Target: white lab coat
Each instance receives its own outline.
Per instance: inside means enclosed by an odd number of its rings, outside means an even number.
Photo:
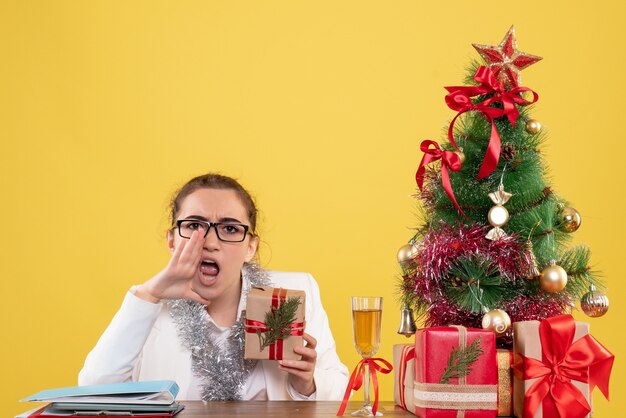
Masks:
[[[192,374],[191,353],[182,344],[175,324],[166,305],[147,302],[128,292],[120,309],[94,348],[88,355],[78,378],[79,385],[84,385],[130,381],[171,379],[180,385],[179,400],[197,400],[201,391],[196,387],[189,387],[198,383],[198,377]],[[319,400],[341,400],[348,381],[348,370],[339,360],[327,316],[322,306],[318,285],[309,273],[275,272],[269,271],[272,286],[306,291],[305,314],[305,331],[317,339],[317,360],[314,375],[316,393],[312,398]],[[253,373],[246,384],[263,385],[262,381],[250,382],[251,378],[263,379],[268,400],[303,399],[289,394],[287,379],[288,374],[279,370],[277,361],[262,360],[257,367],[262,367],[262,373]],[[245,308],[245,297],[239,303],[239,311]]]

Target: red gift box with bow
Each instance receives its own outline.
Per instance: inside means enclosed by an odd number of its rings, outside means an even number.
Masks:
[[[420,329],[415,336],[415,352],[414,413],[420,418],[495,418],[497,413],[497,399],[498,373],[496,356],[495,335],[492,331],[455,326]],[[448,373],[464,357],[469,359],[472,348],[476,358],[468,364],[469,374],[458,376]],[[447,375],[452,377],[446,382],[443,378]]]
[[[582,418],[591,416],[591,392],[597,386],[608,400],[609,379],[614,359],[613,355],[593,337],[589,333],[589,324],[575,321],[571,315],[560,315],[540,321],[522,321],[514,324],[514,410],[515,416],[521,418]]]

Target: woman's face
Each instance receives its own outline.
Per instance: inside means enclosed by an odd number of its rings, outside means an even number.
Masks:
[[[212,301],[224,298],[231,299],[237,304],[240,293],[240,276],[243,263],[251,261],[256,252],[258,242],[258,238],[247,233],[243,242],[223,242],[218,239],[215,228],[211,227],[207,236],[203,239],[202,262],[199,267],[200,274],[195,276],[192,283],[193,290],[205,299]],[[236,192],[231,189],[216,189],[202,188],[191,193],[183,200],[176,220],[189,219],[195,219],[210,222],[229,222],[238,223],[250,226],[250,221],[245,208]],[[168,246],[172,252],[185,238],[180,237],[179,232],[175,229],[168,234]]]

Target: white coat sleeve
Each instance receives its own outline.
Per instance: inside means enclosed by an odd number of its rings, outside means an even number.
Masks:
[[[88,355],[78,377],[78,385],[87,385],[130,381],[138,364],[143,347],[152,329],[163,304],[155,304],[142,300],[129,291],[126,295],[122,305],[101,337],[96,345]]]
[[[311,304],[312,312],[311,316],[307,318],[306,331],[317,339],[317,358],[314,376],[316,387],[315,400],[342,400],[347,385],[349,374],[347,367],[340,360],[336,351],[336,345],[330,329],[327,315],[322,305],[319,288],[318,284],[310,274],[307,275],[310,281],[310,287],[309,299],[305,302]]]

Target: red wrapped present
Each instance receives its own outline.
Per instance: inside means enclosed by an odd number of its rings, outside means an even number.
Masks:
[[[593,337],[588,334],[590,324],[575,321],[571,315],[560,315],[540,321],[523,321],[514,324],[514,414],[520,418],[582,418],[591,416],[591,392],[597,385],[608,400],[609,379],[614,359],[613,355]]]
[[[503,416],[507,417],[512,416],[513,412],[512,404],[513,398],[513,379],[511,366],[513,358],[513,354],[512,350],[502,349],[498,349],[497,352],[498,376],[498,411],[497,416]]]
[[[305,308],[305,291],[266,287],[253,287],[247,295],[245,327],[245,345],[244,358],[249,359],[274,360],[291,359],[300,360],[301,356],[293,352],[296,346],[302,347],[305,322],[304,318]],[[289,318],[289,313],[293,314]]]
[[[394,382],[394,400],[397,405],[410,412],[414,411],[413,389],[414,381],[414,368],[415,348],[413,344],[398,344],[393,346],[393,366],[395,375]]]
[[[469,329],[459,326],[420,329],[416,334],[415,351],[414,413],[420,418],[495,418],[497,411],[497,385],[498,381],[496,357],[495,335],[492,331],[479,329]]]

